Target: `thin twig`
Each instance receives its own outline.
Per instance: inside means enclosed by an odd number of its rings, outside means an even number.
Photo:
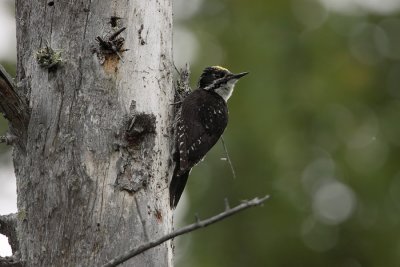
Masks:
[[[0,267],[22,267],[23,265],[23,264],[17,257],[11,256],[12,257],[8,256],[4,257],[0,257]]]
[[[183,101],[180,101],[172,103],[169,105],[177,105],[182,104]]]
[[[201,221],[199,216],[198,213],[194,213],[196,214],[194,215],[196,223],[199,223]]]
[[[172,62],[174,67],[176,72],[177,72],[179,76],[181,76],[181,72],[179,71],[174,62],[173,60]]]
[[[127,27],[123,27],[114,33],[109,37],[109,41],[111,41],[115,40],[116,37],[123,32],[126,28]]]
[[[227,147],[224,140],[223,135],[222,137],[222,134],[220,138],[226,155],[226,157],[230,166],[232,174],[234,179],[236,179],[236,173],[232,163],[228,152]]]
[[[4,80],[7,85],[14,90],[15,88],[15,84],[13,80],[9,74],[7,72],[4,67],[0,64],[0,78]]]
[[[17,137],[13,135],[7,133],[6,135],[2,136],[0,136],[0,143],[5,143],[6,145],[10,145],[14,144],[17,139]]]
[[[230,208],[229,202],[228,198],[225,198],[224,200],[225,206],[225,210],[229,210]]]
[[[120,54],[115,46],[112,46],[112,49],[122,62],[125,63]]]
[[[244,201],[239,205],[233,208],[224,211],[210,218],[203,220],[198,220],[194,223],[172,232],[156,240],[151,241],[136,248],[130,250],[116,257],[105,264],[101,267],[113,267],[118,265],[139,254],[140,254],[149,249],[157,246],[173,238],[193,231],[207,226],[222,220],[248,208],[261,205],[270,197],[268,195],[262,198],[255,198],[248,201]]]

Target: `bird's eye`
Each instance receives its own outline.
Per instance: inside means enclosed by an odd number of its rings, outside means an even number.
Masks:
[[[223,77],[225,75],[221,73],[216,73],[214,74],[215,78],[217,78],[218,79]]]

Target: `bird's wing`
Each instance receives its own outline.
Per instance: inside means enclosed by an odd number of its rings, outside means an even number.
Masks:
[[[215,144],[222,134],[227,124],[228,113],[225,101],[218,95],[203,97],[193,94],[211,94],[208,92],[202,92],[205,90],[196,90],[183,102],[181,113],[181,117],[178,122],[177,143],[180,156],[180,171],[184,172],[188,170],[198,163]],[[191,101],[195,99],[195,103]]]

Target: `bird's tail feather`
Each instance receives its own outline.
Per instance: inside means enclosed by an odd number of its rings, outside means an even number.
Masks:
[[[183,192],[190,172],[190,170],[186,171],[187,172],[181,173],[179,172],[178,168],[176,168],[173,175],[169,188],[170,196],[170,204],[171,208],[175,209]]]

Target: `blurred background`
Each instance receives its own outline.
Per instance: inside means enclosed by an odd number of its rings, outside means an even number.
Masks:
[[[0,62],[13,77],[15,76],[16,54],[16,39],[14,11],[14,0],[0,0]],[[16,212],[17,208],[16,185],[14,172],[12,164],[11,148],[0,142],[0,214],[2,215]],[[11,249],[8,243],[8,238],[0,234],[0,256],[7,256],[11,255]],[[5,134],[8,128],[7,122],[0,113],[0,136]]]
[[[239,82],[233,96],[229,101],[230,123],[224,135],[237,176],[233,178],[221,144],[217,144],[205,160],[194,169],[177,211],[177,225],[193,223],[195,212],[203,219],[224,209],[223,199],[228,197],[232,206],[243,200],[268,194],[272,196],[262,208],[254,208],[213,226],[176,239],[176,267],[300,266],[337,267],[400,266],[400,4],[400,0],[288,0],[276,1],[254,0],[249,1],[229,0],[174,0],[174,62],[179,68],[188,62],[191,66],[193,88],[203,68],[212,65],[222,65],[234,72],[250,71],[249,75]],[[13,74],[15,66],[15,25],[13,17],[13,0],[0,0],[0,61]],[[0,145],[0,213],[16,211],[15,188],[9,149]],[[6,122],[1,118],[0,125],[1,135],[6,131]],[[7,248],[0,246],[0,255],[7,253]]]

